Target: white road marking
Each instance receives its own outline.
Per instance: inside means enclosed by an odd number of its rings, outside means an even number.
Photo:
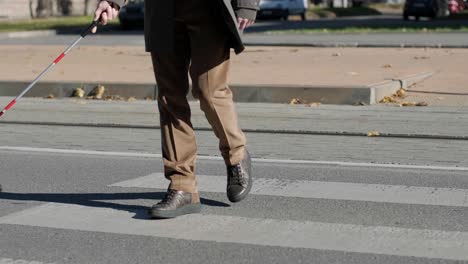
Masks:
[[[0,264],[55,264],[53,263],[46,263],[38,261],[32,261],[20,259],[2,258],[0,258]]]
[[[0,224],[11,224],[99,232],[148,236],[189,240],[222,242],[284,247],[326,250],[407,256],[461,260],[468,260],[468,232],[454,232],[435,230],[425,230],[389,227],[323,223],[316,222],[267,219],[212,215],[189,215],[170,220],[153,221],[137,219],[133,219],[134,214],[126,211],[107,208],[97,208],[66,204],[48,204],[0,218]]]
[[[254,158],[253,161],[260,163],[287,164],[319,165],[327,165],[351,167],[368,167],[383,168],[406,169],[438,170],[445,171],[468,171],[468,167],[446,166],[416,165],[393,164],[373,163],[346,162],[340,161],[322,161],[300,160],[270,159]],[[8,151],[31,152],[49,153],[68,154],[90,155],[109,156],[137,157],[146,158],[162,158],[161,154],[130,152],[115,152],[105,151],[83,150],[60,149],[48,148],[21,147],[9,146],[0,146],[0,150]],[[218,156],[198,156],[198,159],[203,160],[222,160],[222,157]]]
[[[468,207],[468,189],[424,187],[396,185],[369,184],[338,182],[310,181],[304,180],[290,180],[259,178],[256,178],[250,194],[262,195],[290,197],[343,200],[380,202],[406,204],[435,205],[444,206],[451,206]],[[154,173],[154,174],[120,182],[110,185],[116,187],[125,187],[166,189],[169,183],[162,173]],[[198,175],[198,189],[203,192],[215,192],[224,193],[226,190],[226,176],[214,176]]]

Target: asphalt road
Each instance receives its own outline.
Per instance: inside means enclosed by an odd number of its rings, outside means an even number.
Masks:
[[[247,31],[244,37],[244,42],[248,45],[269,45],[316,46],[371,47],[439,47],[468,48],[466,33],[447,32],[437,33],[425,33],[420,30],[433,28],[458,29],[463,26],[468,26],[468,20],[425,20],[417,22],[413,21],[403,21],[399,15],[389,16],[370,16],[302,21],[259,21]],[[97,35],[88,37],[81,45],[131,45],[144,46],[143,29],[138,29],[131,31],[123,31],[116,27],[101,32]],[[44,45],[69,45],[83,29],[69,30],[64,31],[58,31],[58,35],[52,35],[48,34],[24,38],[7,38],[0,36],[0,45],[19,45],[23,44]],[[374,33],[312,33],[308,34],[298,33],[270,33],[274,31],[314,29],[344,29],[349,27],[358,28],[384,29],[401,28],[416,29],[420,32]]]
[[[0,178],[5,190],[0,197],[0,263],[281,263],[461,263],[455,260],[468,260],[468,194],[466,141],[419,139],[364,138],[360,137],[247,133],[254,156],[255,186],[249,198],[240,204],[230,204],[225,196],[225,169],[218,155],[212,131],[197,131],[200,154],[197,171],[204,210],[201,214],[164,221],[147,220],[146,209],[162,197],[167,184],[161,174],[162,169],[158,145],[160,132],[156,129],[76,127],[0,124]],[[437,152],[431,152],[435,145],[439,146]]]

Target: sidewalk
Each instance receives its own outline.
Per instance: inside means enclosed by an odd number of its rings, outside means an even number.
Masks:
[[[369,132],[374,131],[378,132],[381,137],[448,139],[468,140],[468,108],[442,107],[428,107],[406,108],[387,106],[345,106],[323,105],[316,107],[306,107],[301,105],[238,103],[237,107],[242,128],[246,132],[257,133],[303,135],[332,135],[357,136],[367,137]],[[146,128],[158,129],[160,124],[155,101],[115,102],[78,99],[42,99],[24,98],[0,120],[0,124],[27,124],[68,126]],[[211,129],[197,102],[191,102],[192,122],[196,130],[206,131]],[[5,105],[13,98],[0,97],[0,104]]]
[[[296,47],[250,47],[240,56],[232,55],[232,68],[230,84],[244,93],[239,96],[247,99],[262,96],[251,94],[257,88],[260,94],[269,88],[276,89],[275,93],[281,95],[281,100],[272,101],[286,103],[291,99],[298,97],[310,102],[334,103],[355,96],[359,100],[363,90],[389,80],[399,80],[422,73],[432,72],[436,74],[424,82],[423,90],[430,92],[458,93],[454,104],[449,94],[442,99],[438,96],[433,101],[433,105],[468,105],[468,100],[459,102],[468,78],[460,70],[468,58],[468,50],[428,49],[364,48],[318,48]],[[134,85],[148,86],[154,91],[154,79],[150,58],[141,47],[119,46],[108,47],[98,46],[80,46],[71,52],[54,70],[44,77],[43,81],[61,84],[70,82],[73,87],[88,84],[105,83],[123,84],[130,88]],[[0,52],[3,56],[0,62],[0,87],[1,95],[13,96],[35,77],[63,50],[63,46],[11,46],[1,45]],[[30,95],[47,96],[40,89],[35,87]],[[385,95],[390,95],[398,88],[394,84],[391,89],[385,91]],[[418,100],[419,94],[411,93],[412,99]],[[15,82],[19,84],[15,91],[12,87]],[[429,95],[424,93],[425,99]]]

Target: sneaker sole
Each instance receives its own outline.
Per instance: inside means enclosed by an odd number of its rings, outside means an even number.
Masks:
[[[150,217],[154,219],[167,219],[174,218],[180,216],[189,214],[200,213],[201,211],[201,204],[190,204],[178,209],[167,211],[161,211],[150,209],[149,212]]]

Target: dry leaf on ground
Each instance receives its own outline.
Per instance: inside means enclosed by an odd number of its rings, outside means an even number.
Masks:
[[[133,102],[138,100],[134,97],[130,97],[126,100],[129,102]]]
[[[85,93],[84,89],[80,88],[76,88],[73,92],[72,97],[74,97],[83,98],[85,94]]]
[[[428,106],[428,103],[423,101],[419,102],[415,105],[418,106]]]
[[[390,64],[386,64],[381,67],[385,68],[392,68],[392,65]]]
[[[294,98],[290,100],[289,104],[292,105],[301,104],[305,103],[300,99],[298,98]]]
[[[341,53],[337,52],[338,53],[333,53],[332,56],[337,57],[341,56]]]
[[[105,87],[102,85],[98,85],[98,86],[94,88],[92,92],[90,94],[93,98],[94,99],[102,99],[103,97],[104,92],[105,94]]]
[[[319,102],[315,102],[307,104],[304,106],[309,107],[317,107],[321,105],[321,103]]]
[[[50,94],[44,98],[48,99],[53,99],[56,97],[52,94]]]
[[[397,101],[393,98],[389,96],[385,96],[384,98],[379,101],[379,103],[396,103]]]
[[[402,88],[400,88],[395,94],[394,96],[398,97],[403,98],[406,96],[406,91]]]
[[[403,102],[399,104],[401,105],[400,106],[404,107],[415,106],[416,106],[416,102]]]
[[[377,131],[372,131],[368,132],[367,136],[370,137],[375,137],[380,136],[380,133]]]

